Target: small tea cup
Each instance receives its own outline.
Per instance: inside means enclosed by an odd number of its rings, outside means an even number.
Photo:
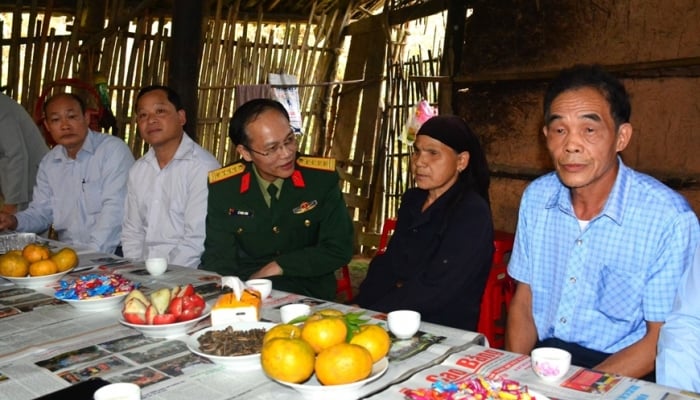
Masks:
[[[294,303],[285,305],[280,308],[281,321],[284,323],[288,323],[293,320],[299,317],[306,316],[310,314],[311,307],[309,305],[300,303]]]
[[[272,281],[269,279],[250,279],[245,282],[246,286],[253,289],[258,291],[260,293],[261,299],[265,299],[271,294],[272,288]]]
[[[141,400],[141,391],[139,386],[133,383],[114,383],[103,386],[93,393],[93,400]]]
[[[419,328],[421,320],[421,316],[419,312],[408,310],[399,310],[388,313],[387,318],[388,327],[391,333],[398,339],[408,339],[414,336]]]
[[[146,268],[150,275],[157,276],[161,275],[166,272],[168,265],[166,258],[159,257],[157,258],[148,258],[145,262]]]
[[[531,355],[531,362],[532,368],[536,375],[546,381],[552,382],[561,379],[569,370],[571,363],[571,354],[567,351],[558,348],[550,347],[543,347],[532,350]]]

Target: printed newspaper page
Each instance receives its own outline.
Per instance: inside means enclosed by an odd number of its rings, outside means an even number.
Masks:
[[[476,345],[451,355],[441,364],[417,373],[408,380],[395,385],[373,398],[382,399],[405,399],[405,392],[410,389],[430,388],[435,381],[459,384],[469,381],[479,376],[491,382],[507,379],[516,381],[530,390],[538,400],[547,399],[581,399],[585,400],[604,399],[679,399],[688,398],[681,391],[635,379],[594,371],[572,366],[565,376],[558,382],[551,383],[541,380],[532,370],[529,356],[517,354]]]

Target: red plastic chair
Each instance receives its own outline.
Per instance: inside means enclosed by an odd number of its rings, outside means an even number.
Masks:
[[[506,255],[513,250],[514,234],[496,230],[494,237],[494,251],[492,268],[488,277],[480,308],[480,317],[478,323],[477,330],[486,336],[491,346],[495,348],[503,348],[505,344],[505,331],[507,311],[515,290],[515,281],[507,273]]]
[[[386,250],[389,240],[395,229],[397,218],[387,218],[384,222],[378,248],[376,252],[376,256],[377,255],[383,254]]]
[[[345,302],[350,302],[353,298],[353,294],[352,287],[348,265],[345,265],[339,269],[339,275],[336,279],[337,286],[336,287],[336,295],[343,294],[345,298]]]

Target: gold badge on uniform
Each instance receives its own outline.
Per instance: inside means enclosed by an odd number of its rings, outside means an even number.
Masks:
[[[316,207],[318,203],[317,200],[314,200],[310,202],[303,202],[297,207],[293,209],[293,213],[296,214],[301,214],[311,210],[312,209]]]

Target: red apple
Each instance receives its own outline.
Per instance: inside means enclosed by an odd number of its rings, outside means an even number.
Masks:
[[[183,311],[184,305],[184,299],[186,298],[181,297],[177,297],[172,299],[168,308],[168,313],[172,314],[177,318],[179,318]]]
[[[146,324],[146,313],[147,307],[142,301],[137,298],[133,298],[126,302],[125,303],[122,312],[125,321],[135,324]]]

